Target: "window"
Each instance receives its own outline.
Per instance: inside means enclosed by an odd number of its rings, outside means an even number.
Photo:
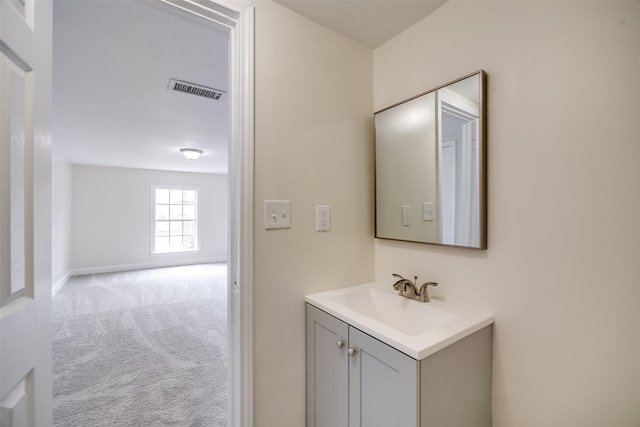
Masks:
[[[154,221],[153,246],[153,253],[163,253],[193,251],[199,249],[197,216],[198,208],[197,202],[198,196],[198,189],[192,188],[167,188],[155,187],[154,192],[154,198],[153,217]]]

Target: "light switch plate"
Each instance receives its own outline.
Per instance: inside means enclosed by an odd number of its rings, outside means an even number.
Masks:
[[[412,221],[412,215],[411,206],[409,205],[403,205],[402,208],[402,226],[410,226]]]
[[[264,205],[265,225],[265,229],[272,229],[291,228],[291,215],[290,200],[265,200]]]
[[[432,202],[423,202],[423,221],[431,221],[435,220],[435,204]]]

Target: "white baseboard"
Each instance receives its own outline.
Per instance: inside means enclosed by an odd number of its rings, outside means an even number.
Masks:
[[[56,294],[66,283],[72,275],[73,274],[69,271],[56,282],[52,287],[52,297],[56,295]]]
[[[219,258],[210,258],[186,261],[162,261],[146,263],[126,264],[119,265],[101,266],[90,267],[74,269],[69,272],[68,275],[73,276],[91,274],[107,273],[132,270],[137,270],[153,268],[158,268],[179,266],[212,263],[227,262],[226,257],[221,257]]]

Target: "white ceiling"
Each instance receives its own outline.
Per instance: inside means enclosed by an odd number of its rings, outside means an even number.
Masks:
[[[228,96],[224,94],[220,101],[168,90],[169,79],[174,78],[227,91],[227,36],[144,3],[128,0],[93,1],[79,0],[55,0],[54,4],[53,83],[54,118],[53,127],[54,150],[72,163],[165,170],[216,173],[227,173],[228,121]],[[204,150],[202,157],[195,161],[186,160],[178,151],[186,146]]]
[[[227,173],[228,121],[228,95],[218,101],[167,90],[169,79],[173,78],[228,91],[227,35],[216,29],[171,13],[156,0],[106,0],[98,1],[76,0],[54,0],[53,73],[53,99],[54,113],[53,132],[54,150],[72,163],[120,167],[211,173]],[[432,12],[445,2],[439,0],[274,0],[328,28],[375,48]],[[179,148],[199,148],[205,152],[199,160],[189,161],[179,153]]]
[[[276,2],[308,18],[313,21],[359,42],[373,49],[399,34],[431,13],[444,4],[447,0],[273,0]]]

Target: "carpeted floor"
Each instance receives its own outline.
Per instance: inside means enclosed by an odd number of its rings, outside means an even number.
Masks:
[[[227,355],[227,264],[200,265],[78,276],[71,279],[53,298],[53,353],[54,425],[61,427],[83,426],[92,427],[106,426],[113,427],[144,426],[226,427],[228,370]]]

